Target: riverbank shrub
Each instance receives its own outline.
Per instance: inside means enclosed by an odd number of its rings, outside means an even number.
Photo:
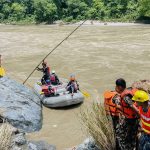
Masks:
[[[81,116],[82,122],[86,130],[90,136],[92,136],[96,143],[96,144],[100,149],[105,150],[115,150],[115,138],[113,129],[112,122],[106,115],[106,113],[103,104],[101,104],[93,103],[92,106],[81,111]]]
[[[24,22],[24,20],[28,21],[30,17],[35,20],[31,22],[41,23],[44,22],[51,24],[56,20],[65,20],[69,22],[74,21],[89,19],[94,20],[103,20],[108,21],[114,20],[133,21],[139,18],[147,17],[150,18],[150,1],[148,0],[112,0],[114,1],[108,0],[15,0],[11,1],[5,0],[0,0],[0,21],[1,23],[6,22]]]

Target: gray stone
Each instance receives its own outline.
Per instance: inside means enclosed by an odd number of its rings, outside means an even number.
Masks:
[[[0,78],[0,111],[1,109],[4,111],[2,115],[10,123],[15,127],[23,130],[27,132],[37,131],[41,129],[42,125],[42,114],[41,109],[42,111],[40,100],[36,94],[34,94],[32,90],[21,84],[17,83],[17,82],[6,77],[2,77],[4,78]]]
[[[23,149],[17,146],[15,146],[10,149],[12,150],[23,150]]]
[[[50,145],[43,141],[39,141],[35,142],[36,141],[31,141],[29,142],[28,143],[28,150],[56,150],[56,147],[54,145]]]
[[[87,138],[83,143],[78,146],[77,146],[76,150],[100,150],[96,145],[94,139],[90,137],[91,138]]]
[[[24,133],[20,133],[15,135],[14,134],[13,141],[14,143],[19,146],[21,145],[25,145],[26,143],[26,139],[24,135]]]

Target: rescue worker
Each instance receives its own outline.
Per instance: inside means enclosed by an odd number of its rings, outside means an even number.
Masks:
[[[117,106],[117,105],[119,102],[120,98],[120,94],[125,90],[126,86],[126,81],[124,79],[120,78],[121,79],[117,79],[116,82],[115,92],[113,92],[114,94],[111,101],[110,100],[110,105],[112,105],[114,109],[115,113],[112,111],[111,115],[112,117],[114,127],[116,130],[116,126],[119,122],[119,112]]]
[[[43,93],[46,97],[55,96],[56,94],[56,89],[50,85],[49,86],[45,85],[43,85],[42,88],[42,95]]]
[[[139,140],[139,150],[150,150],[150,110],[149,97],[148,93],[144,92],[146,91],[139,90],[137,91],[136,91],[132,99],[134,101],[136,101],[139,107],[137,108],[139,108],[139,112],[141,123],[141,127],[143,132],[142,133]]]
[[[70,80],[66,87],[67,91],[69,91],[69,94],[70,92],[73,97],[74,93],[77,93],[77,90],[79,90],[79,86],[76,80],[74,75],[71,75],[70,78]]]
[[[50,68],[47,64],[47,62],[43,61],[42,64],[42,68],[39,68],[38,66],[37,70],[43,72],[43,76],[41,80],[42,85],[50,83]]]
[[[58,85],[60,83],[59,80],[59,79],[54,70],[53,69],[51,76],[50,74],[50,78],[51,84],[56,85]]]
[[[136,89],[130,88],[126,88],[126,84],[122,84],[125,86],[122,86],[122,91],[119,96],[118,94],[117,96],[114,100],[115,104],[116,103],[118,110],[119,108],[120,114],[119,123],[116,128],[116,134],[119,144],[120,149],[123,150],[133,150],[136,146],[136,141],[138,129],[139,122],[138,121],[138,117],[137,113],[138,111],[134,104],[133,103],[132,98],[134,94],[136,91]],[[117,82],[116,80],[116,85],[117,85],[120,80],[118,80]],[[118,88],[118,86],[115,87]]]
[[[104,102],[105,106],[106,114],[111,117],[113,125],[114,131],[116,134],[116,128],[119,123],[119,112],[117,108],[117,104],[119,103],[120,98],[120,94],[125,90],[126,86],[126,82],[125,80],[120,78],[121,79],[116,80],[116,84],[115,91],[106,91],[104,94]],[[118,140],[116,137],[116,149],[119,150],[120,150]]]

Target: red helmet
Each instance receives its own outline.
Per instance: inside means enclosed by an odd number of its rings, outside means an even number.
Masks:
[[[71,75],[70,77],[70,81],[75,81],[75,75]]]

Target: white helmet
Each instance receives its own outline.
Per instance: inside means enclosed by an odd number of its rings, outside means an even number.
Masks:
[[[55,70],[52,70],[52,74],[55,74]]]

